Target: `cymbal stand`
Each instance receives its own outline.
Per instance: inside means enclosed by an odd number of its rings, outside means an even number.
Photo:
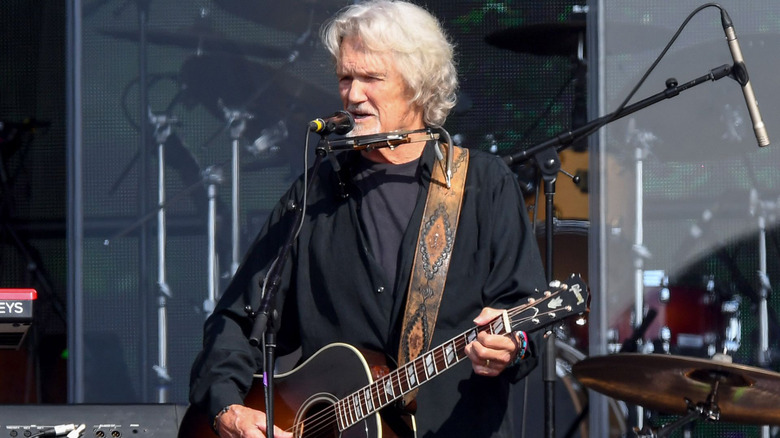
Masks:
[[[710,419],[710,415],[703,405],[694,406],[690,400],[686,399],[685,400],[689,407],[689,412],[684,416],[672,423],[665,425],[658,429],[653,429],[646,426],[642,429],[634,427],[634,432],[637,438],[661,438],[669,436],[674,431],[686,425],[691,423],[701,417]],[[715,404],[711,415],[719,416],[719,412],[716,404]]]
[[[756,189],[751,189],[750,208],[751,215],[757,217],[759,232],[759,268],[757,273],[760,286],[759,297],[759,343],[758,362],[760,366],[765,368],[769,367],[772,361],[769,346],[769,323],[768,300],[771,290],[771,285],[767,273],[767,261],[766,228],[767,215],[773,215],[778,209],[780,202],[779,198],[777,202],[765,201],[760,200]],[[770,435],[769,426],[762,426],[762,438],[769,438]]]
[[[634,237],[634,242],[632,246],[634,275],[634,294],[633,327],[638,328],[642,326],[644,316],[644,288],[645,284],[644,277],[644,259],[649,257],[649,252],[644,245],[643,238],[644,225],[643,220],[643,190],[644,186],[643,171],[643,164],[649,153],[651,140],[655,138],[651,133],[640,131],[635,128],[635,119],[630,119],[627,138],[635,145],[634,157],[635,175],[635,207],[634,214],[635,218]],[[644,408],[636,405],[636,419],[638,428],[642,429],[644,418]],[[638,343],[643,342],[639,338]]]
[[[104,246],[109,246],[113,240],[117,239],[140,227],[155,216],[159,210],[200,188],[206,185],[209,200],[208,207],[209,214],[208,221],[208,239],[209,255],[208,259],[209,267],[208,276],[209,280],[209,297],[203,302],[204,310],[207,315],[211,313],[215,305],[219,278],[216,246],[216,220],[217,214],[216,189],[215,185],[223,182],[223,174],[221,166],[211,165],[201,173],[201,178],[180,192],[168,198],[164,204],[158,206],[132,224],[104,240]]]
[[[230,278],[234,275],[240,263],[240,220],[239,197],[239,182],[240,178],[239,153],[240,141],[246,129],[246,121],[255,118],[252,114],[246,111],[230,109],[218,102],[228,123],[232,144],[232,168],[231,191],[232,206],[231,210],[232,230],[231,238],[232,250],[232,257],[230,269]]]
[[[721,376],[714,373],[710,376],[711,380],[711,390],[705,402],[700,402],[694,405],[692,401],[687,398],[684,399],[688,407],[688,413],[672,423],[665,425],[660,428],[656,429],[645,427],[641,430],[635,427],[634,430],[637,438],[662,438],[670,436],[672,432],[700,418],[706,421],[718,421],[720,418],[720,409],[717,402]]]
[[[222,168],[218,166],[209,166],[203,172],[204,181],[207,183],[208,203],[208,289],[208,295],[203,304],[203,309],[206,316],[210,315],[213,311],[216,304],[219,278],[218,271],[218,265],[216,243],[217,191],[217,185],[223,183],[224,179]]]
[[[171,132],[171,124],[176,123],[175,117],[171,117],[164,114],[155,114],[149,109],[149,122],[155,127],[154,136],[157,143],[158,157],[158,199],[157,222],[158,257],[158,279],[157,283],[159,292],[158,301],[158,364],[153,366],[158,378],[158,403],[164,403],[168,401],[168,386],[171,380],[167,367],[167,300],[172,297],[171,291],[166,278],[166,245],[167,237],[166,233],[165,166],[165,155],[164,146]]]

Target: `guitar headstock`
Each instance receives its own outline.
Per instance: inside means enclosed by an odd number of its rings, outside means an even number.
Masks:
[[[528,332],[536,330],[575,315],[582,315],[589,312],[590,296],[588,288],[579,275],[572,274],[569,278],[562,282],[557,280],[551,282],[548,289],[529,298],[527,304],[516,308],[511,313],[511,322],[513,330],[522,330]]]

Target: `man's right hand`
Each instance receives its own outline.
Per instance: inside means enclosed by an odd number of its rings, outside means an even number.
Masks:
[[[266,416],[264,412],[246,407],[241,405],[231,405],[228,410],[218,416],[216,423],[216,428],[221,438],[266,438]],[[293,434],[285,431],[274,425],[274,438],[293,438]]]

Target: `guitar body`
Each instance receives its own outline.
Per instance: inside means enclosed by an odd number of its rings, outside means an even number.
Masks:
[[[355,438],[380,438],[397,435],[389,427],[381,421],[379,413],[371,415],[339,434],[334,412],[330,408],[340,399],[371,383],[373,379],[371,369],[364,356],[355,348],[347,344],[335,343],[325,347],[299,366],[289,372],[275,376],[274,385],[274,415],[276,425],[285,430],[295,430],[296,437],[305,438],[323,438],[332,437]],[[211,427],[213,419],[195,407],[190,406],[184,416],[178,434],[178,438],[217,438]],[[265,411],[262,376],[256,376],[251,390],[245,399],[245,406]]]

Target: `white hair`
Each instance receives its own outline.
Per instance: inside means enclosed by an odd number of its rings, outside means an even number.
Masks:
[[[382,0],[369,0],[345,8],[323,25],[321,32],[322,43],[337,61],[341,42],[344,38],[350,36],[357,36],[369,51],[375,53],[390,53],[405,82],[414,93],[410,103],[423,107],[425,125],[442,127],[451,109],[455,106],[458,80],[453,57],[454,48],[437,19],[422,7],[404,1]]]

